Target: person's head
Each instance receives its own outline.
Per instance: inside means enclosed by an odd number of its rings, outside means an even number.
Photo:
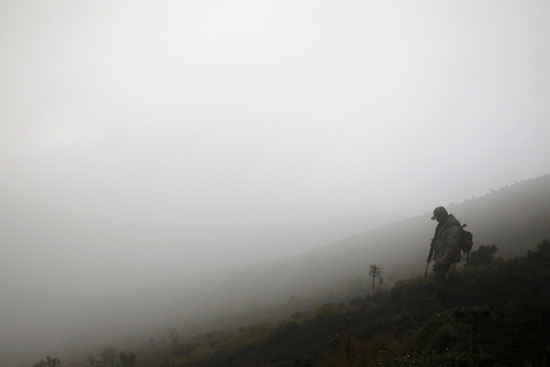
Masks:
[[[433,212],[433,216],[430,218],[433,220],[437,220],[438,223],[443,223],[447,220],[448,216],[448,214],[446,210],[443,206],[438,206],[440,207],[436,207]]]

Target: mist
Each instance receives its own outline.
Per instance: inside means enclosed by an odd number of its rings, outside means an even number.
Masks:
[[[205,292],[202,280],[216,278],[220,272],[297,255],[358,233],[413,216],[550,171],[550,46],[549,4],[544,1],[501,1],[446,3],[433,1],[384,3],[352,1],[235,1],[200,2],[0,1],[0,171],[0,242],[3,250],[0,259],[0,346],[0,362],[8,363],[58,347],[68,351],[66,340],[82,337],[76,344],[100,345],[106,334],[121,337],[140,331],[166,328],[194,307],[185,301]]]

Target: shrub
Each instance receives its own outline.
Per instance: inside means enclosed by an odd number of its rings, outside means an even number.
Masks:
[[[498,250],[497,246],[494,244],[490,245],[483,245],[479,246],[478,250],[471,252],[469,261],[469,265],[475,266],[482,265],[486,265],[492,262],[494,253],[496,253]]]

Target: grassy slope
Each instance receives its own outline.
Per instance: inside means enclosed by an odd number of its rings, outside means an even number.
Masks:
[[[241,328],[239,332],[218,331],[198,336],[195,343],[187,340],[184,348],[191,348],[192,353],[177,354],[188,366],[199,360],[216,366],[216,358],[236,364],[236,359],[243,357],[234,349],[254,345],[251,355],[263,348],[262,355],[279,354],[285,350],[282,365],[286,365],[295,359],[309,365],[327,352],[326,346],[340,343],[346,329],[342,316],[321,309],[294,316],[286,326],[275,322],[298,310],[309,310],[320,304],[331,302],[330,310],[339,309],[352,316],[348,330],[355,330],[357,319],[371,319],[384,309],[387,295],[377,297],[375,305],[372,299],[345,305],[335,303],[351,294],[365,294],[365,286],[349,293],[350,277],[366,277],[369,263],[375,263],[384,267],[386,281],[407,278],[422,271],[429,239],[434,229],[428,214],[400,222],[369,232],[355,236],[297,257],[249,267],[217,278],[214,283],[223,283],[223,288],[207,285],[202,288],[216,297],[203,297],[198,309],[213,321],[207,326],[195,330],[233,329],[246,323],[257,322],[253,326]],[[525,181],[451,207],[450,211],[463,221],[474,234],[475,245],[495,243],[500,247],[499,256],[508,257],[526,253],[526,249],[546,238],[550,238],[550,174],[539,178]],[[156,345],[142,348],[139,361],[144,366],[159,365],[171,358],[169,353],[158,346],[166,336],[157,338]],[[298,325],[303,334],[299,341],[305,345],[296,349],[297,353],[271,334],[276,328],[283,336],[287,327],[293,330]],[[330,334],[311,331],[323,327],[320,319],[328,317],[326,321]],[[320,347],[315,341],[318,335],[332,338]],[[404,303],[402,313],[415,307],[412,299]],[[418,292],[429,292],[422,282]],[[259,302],[255,310],[251,311],[250,302]],[[408,288],[414,287],[415,281],[406,282]],[[431,304],[421,304],[422,308],[429,309]],[[407,345],[404,340],[399,340],[399,346]],[[391,291],[394,295],[402,284]],[[270,344],[260,344],[268,338]],[[187,336],[192,332],[184,330]],[[359,313],[353,307],[361,309]],[[214,358],[212,353],[220,355]]]
[[[162,353],[141,353],[141,365],[162,365],[170,361],[179,366],[419,366],[495,366],[535,366],[550,363],[550,265],[550,243],[546,242],[540,245],[540,250],[525,257],[507,261],[499,260],[487,265],[458,272],[448,279],[445,292],[439,292],[431,281],[415,278],[399,283],[389,292],[344,303],[327,304],[310,312],[293,314],[287,321],[252,325],[231,331],[221,331],[198,335],[179,344],[174,352],[169,348]]]

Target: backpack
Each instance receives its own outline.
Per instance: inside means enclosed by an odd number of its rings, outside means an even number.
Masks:
[[[459,247],[461,251],[462,258],[466,261],[466,265],[469,262],[469,258],[470,252],[473,246],[473,235],[471,232],[464,229],[464,228],[468,225],[464,224],[460,227],[461,229],[461,234],[460,238]]]

